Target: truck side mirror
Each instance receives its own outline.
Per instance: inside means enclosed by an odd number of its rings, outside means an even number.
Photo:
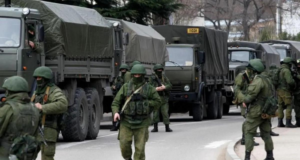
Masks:
[[[198,64],[204,64],[205,62],[205,52],[203,51],[198,51]]]
[[[44,40],[44,26],[42,25],[38,25],[38,33],[39,31],[38,38],[39,42],[43,42]]]

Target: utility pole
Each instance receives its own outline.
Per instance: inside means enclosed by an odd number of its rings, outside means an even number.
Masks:
[[[276,33],[279,38],[280,33],[281,35],[282,29],[282,25],[281,27],[282,21],[282,0],[277,0],[276,9]]]

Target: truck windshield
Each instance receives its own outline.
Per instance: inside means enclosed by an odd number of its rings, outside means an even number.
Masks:
[[[252,59],[256,58],[255,57],[255,53],[250,51],[231,51],[231,54],[229,56],[229,60],[232,61],[248,62]]]
[[[20,29],[21,24],[21,20],[19,19],[12,18],[8,18],[0,17],[0,47],[18,47],[20,44],[20,35],[21,27]]]
[[[280,59],[282,59],[286,58],[287,54],[286,49],[282,48],[277,48],[276,50],[278,51],[280,55]]]
[[[192,66],[193,64],[193,48],[174,47],[168,47],[167,49],[169,53],[169,62],[166,62],[165,66]]]

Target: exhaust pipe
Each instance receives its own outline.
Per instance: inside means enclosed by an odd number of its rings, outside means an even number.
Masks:
[[[5,7],[11,7],[11,0],[5,0]]]

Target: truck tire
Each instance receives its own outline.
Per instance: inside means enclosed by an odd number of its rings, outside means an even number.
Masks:
[[[218,114],[217,118],[220,119],[222,118],[223,114],[223,104],[222,95],[221,91],[217,91],[218,106]]]
[[[65,127],[62,131],[62,133],[64,140],[69,141],[81,141],[85,140],[86,136],[87,136],[89,119],[89,112],[88,105],[85,92],[82,88],[77,88],[75,92],[74,104],[68,108],[68,112],[69,114],[67,118],[67,124],[66,122]]]
[[[196,121],[202,121],[203,119],[203,105],[201,101],[199,104],[193,104],[193,120]]]
[[[213,96],[212,99],[213,97],[212,103],[211,101],[208,105],[207,112],[207,117],[210,119],[216,119],[218,115],[218,101],[217,94],[218,93],[214,92],[209,95]]]
[[[100,123],[100,111],[101,105],[99,96],[98,91],[94,88],[87,88],[85,89],[89,111],[89,119],[88,130],[86,139],[96,139],[98,135],[99,131]]]

